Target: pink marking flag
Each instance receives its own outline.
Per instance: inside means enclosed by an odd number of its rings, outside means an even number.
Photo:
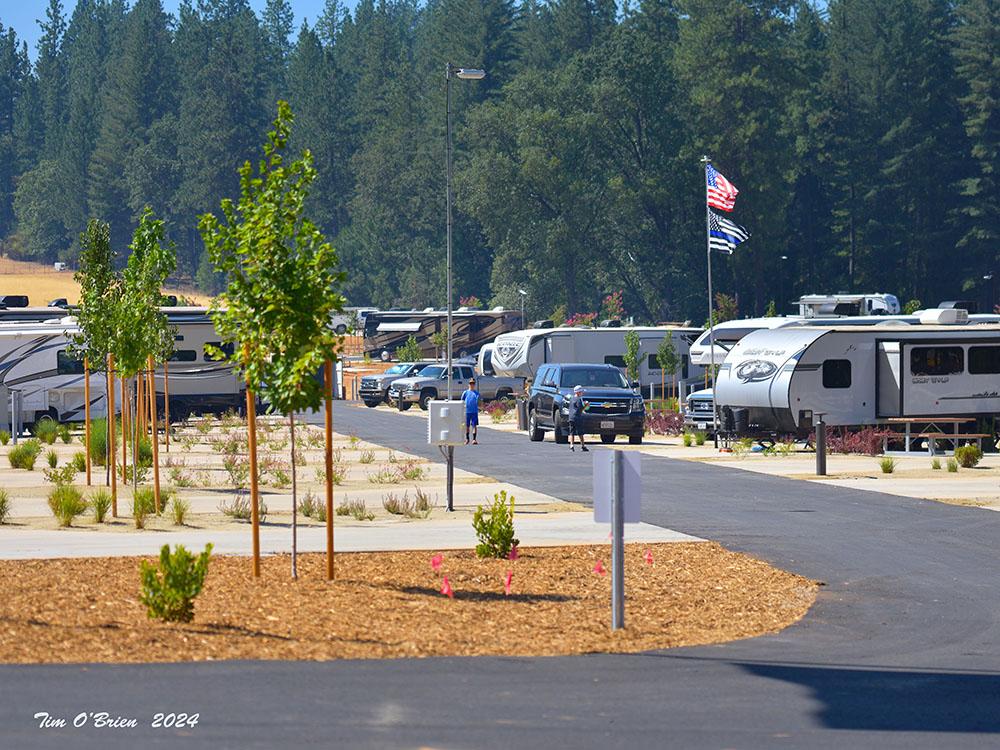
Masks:
[[[431,558],[430,563],[432,569],[436,572],[440,569],[443,562],[443,554],[436,554]]]
[[[454,598],[454,593],[447,576],[443,576],[443,584],[440,593],[449,597],[450,598]]]
[[[593,572],[598,575],[605,575],[606,571],[603,565],[601,560],[599,560],[594,564]]]
[[[644,554],[643,557],[647,565],[653,565],[653,556],[651,550],[647,549]]]
[[[508,570],[505,577],[504,582],[504,589],[505,595],[509,596],[511,593],[512,571]]]
[[[513,545],[508,555],[508,559],[512,561],[516,561],[518,559],[519,555],[518,549],[517,545]]]

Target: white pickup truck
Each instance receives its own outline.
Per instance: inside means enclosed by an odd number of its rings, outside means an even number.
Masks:
[[[389,400],[398,403],[403,411],[416,402],[423,410],[427,410],[429,401],[439,399],[460,398],[462,392],[467,389],[469,380],[474,377],[476,381],[476,387],[484,401],[519,395],[524,392],[524,379],[476,375],[472,366],[468,365],[453,366],[451,394],[448,393],[447,368],[445,364],[426,366],[418,375],[393,381],[389,390]]]

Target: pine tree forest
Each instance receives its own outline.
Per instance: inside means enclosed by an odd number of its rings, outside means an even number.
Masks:
[[[124,251],[146,204],[163,220],[178,250],[178,274],[210,293],[219,289],[197,229],[197,217],[238,193],[237,167],[256,153],[282,98],[294,111],[293,147],[312,150],[319,173],[309,211],[343,257],[349,304],[419,308],[445,305],[445,64],[485,69],[485,80],[453,80],[455,295],[518,309],[524,289],[530,318],[597,311],[606,295],[621,291],[624,309],[638,321],[705,320],[706,272],[703,154],[741,191],[732,218],[753,234],[734,254],[713,259],[714,288],[735,298],[740,315],[761,314],[773,300],[782,312],[799,293],[848,291],[886,292],[933,307],[946,298],[995,303],[1000,228],[1000,0],[630,0],[362,0],[351,10],[332,0],[315,26],[297,21],[287,0],[271,0],[258,16],[245,0],[184,0],[175,18],[155,0],[49,0],[34,61],[16,29],[0,26],[0,251],[13,258],[74,264],[88,218],[108,220],[116,249]]]

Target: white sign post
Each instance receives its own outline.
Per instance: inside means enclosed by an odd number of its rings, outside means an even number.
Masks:
[[[612,523],[612,630],[624,629],[624,524],[641,522],[641,465],[640,454],[635,452],[626,453],[620,450],[600,450],[593,453],[593,484],[594,520],[598,523]]]

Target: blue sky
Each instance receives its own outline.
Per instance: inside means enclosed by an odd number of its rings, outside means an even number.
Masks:
[[[0,0],[0,22],[5,28],[14,27],[19,39],[28,41],[32,58],[34,58],[34,47],[40,35],[40,31],[37,20],[44,18],[48,0]],[[305,17],[311,26],[321,13],[325,0],[289,0],[297,19],[294,27],[296,31]],[[175,15],[181,0],[162,0],[165,10]],[[62,0],[65,14],[69,16],[75,6],[75,0]],[[259,13],[266,4],[266,0],[250,0],[251,6]],[[352,8],[355,2],[348,0],[347,5]]]

